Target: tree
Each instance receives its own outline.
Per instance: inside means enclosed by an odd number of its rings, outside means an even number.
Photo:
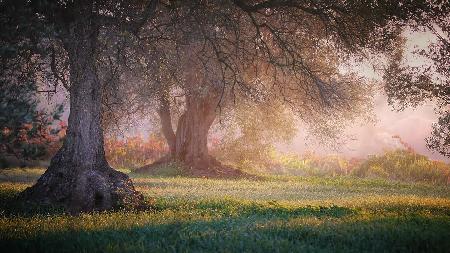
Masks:
[[[427,101],[432,101],[436,106],[436,110],[439,115],[438,121],[433,126],[431,136],[427,138],[427,146],[445,156],[450,156],[450,73],[450,24],[448,17],[450,14],[450,4],[446,3],[440,5],[436,2],[432,7],[430,12],[420,16],[414,17],[406,26],[413,31],[418,31],[427,32],[435,36],[435,41],[429,44],[427,49],[417,50],[413,53],[428,60],[432,63],[419,66],[411,67],[404,59],[404,47],[405,39],[398,39],[396,48],[390,55],[389,60],[384,77],[385,83],[385,91],[388,96],[388,102],[395,108],[402,110],[408,107],[415,107]]]
[[[121,31],[137,34],[140,28],[154,13],[156,1],[84,1],[4,1],[0,3],[2,25],[16,31],[16,38],[2,33],[2,44],[7,44],[13,39],[17,41],[18,45],[27,44],[33,45],[23,52],[15,50],[11,53],[10,62],[23,58],[25,61],[17,65],[15,69],[24,68],[35,62],[45,62],[48,67],[39,70],[48,73],[47,77],[56,84],[65,85],[70,91],[70,112],[67,133],[62,147],[53,158],[49,167],[34,185],[23,192],[21,196],[27,200],[42,203],[63,205],[72,212],[110,209],[124,205],[136,206],[142,204],[142,195],[135,190],[128,176],[109,167],[103,149],[103,134],[101,125],[102,113],[101,109],[102,91],[97,71],[97,56],[100,50],[98,39],[103,30],[117,26]],[[60,63],[64,62],[69,67],[66,71]],[[30,76],[30,80],[35,80],[34,76]],[[2,76],[5,80],[9,78]]]
[[[275,1],[218,1],[205,3],[201,1],[166,1],[160,9],[167,10],[144,31],[144,36],[155,35],[165,38],[164,42],[151,48],[157,52],[157,57],[167,60],[164,69],[153,70],[157,83],[170,82],[169,88],[160,92],[160,117],[166,138],[172,151],[171,157],[191,168],[204,169],[217,166],[214,159],[207,153],[207,134],[219,110],[237,99],[246,99],[256,102],[264,102],[272,99],[282,101],[310,126],[312,132],[334,138],[338,138],[340,126],[368,109],[367,85],[354,74],[340,72],[340,68],[349,58],[363,58],[366,52],[385,53],[392,49],[392,41],[398,37],[403,22],[428,11],[430,6],[424,1],[402,2],[382,1]],[[179,118],[174,131],[169,105],[171,94],[180,91],[184,101],[184,111]],[[174,71],[171,65],[179,67]]]

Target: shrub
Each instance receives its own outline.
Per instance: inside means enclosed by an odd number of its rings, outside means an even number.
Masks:
[[[143,166],[149,164],[162,157],[168,150],[166,143],[161,135],[157,134],[151,134],[146,140],[140,136],[129,137],[125,139],[120,139],[116,137],[109,137],[105,138],[105,149],[106,157],[111,166],[118,168],[126,168],[132,170]]]
[[[422,182],[426,182],[438,184],[448,184],[450,177],[450,166],[444,162],[431,160],[427,157],[416,153],[412,150],[393,150],[389,151],[385,151],[385,154],[379,155],[371,156],[366,160],[359,167],[352,171],[352,175],[359,177],[363,177],[384,178],[393,180]]]
[[[278,154],[275,158],[275,163],[276,169],[272,172],[279,172],[286,174],[304,176],[330,176],[328,177],[348,175],[354,166],[359,162],[355,159],[349,160],[337,155],[320,156],[313,153],[307,153],[302,155],[290,154]]]
[[[259,167],[259,172],[281,175],[291,175],[308,177],[312,176],[319,177],[352,176],[363,178],[375,178],[411,182],[423,182],[444,185],[450,183],[450,165],[440,161],[432,161],[428,157],[416,153],[411,149],[399,150],[389,150],[380,155],[370,156],[366,159],[347,159],[341,156],[335,155],[320,156],[313,153],[307,153],[302,155],[294,154],[282,154],[272,151],[270,158],[271,163],[264,167]]]

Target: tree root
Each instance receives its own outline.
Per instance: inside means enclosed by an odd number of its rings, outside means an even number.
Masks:
[[[193,177],[210,178],[215,178],[234,179],[238,178],[255,179],[253,180],[261,179],[260,177],[255,175],[249,174],[240,170],[224,165],[214,158],[210,156],[208,164],[202,164],[201,166],[195,165],[178,160],[173,159],[169,156],[165,156],[151,164],[144,166],[140,168],[135,171],[136,173],[147,174],[152,174],[152,172],[168,164],[176,163],[182,170],[184,175]]]
[[[145,207],[143,195],[135,190],[131,181],[127,175],[111,168],[107,165],[89,168],[81,168],[68,164],[58,163],[50,166],[46,172],[40,177],[36,184],[22,192],[20,196],[24,201],[41,204],[62,206],[72,214],[76,214],[82,212],[99,211],[123,208],[140,209]]]

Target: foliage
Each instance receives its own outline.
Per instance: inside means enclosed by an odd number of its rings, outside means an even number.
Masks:
[[[158,103],[161,98],[186,99],[195,95],[197,100],[208,92],[208,97],[215,97],[220,94],[219,99],[210,104],[231,105],[230,101],[245,100],[260,102],[277,99],[292,108],[310,129],[311,133],[320,136],[323,142],[338,140],[345,124],[366,113],[370,107],[370,90],[366,81],[353,73],[342,71],[345,64],[365,57],[368,51],[376,54],[390,52],[392,48],[391,42],[400,32],[400,26],[414,17],[429,12],[433,9],[428,2],[419,0],[394,2],[390,1],[315,1],[311,2],[293,1],[236,1],[172,1],[158,2],[158,13],[142,31],[139,41],[122,37],[110,44],[110,48],[117,49],[117,53],[107,53],[105,59],[107,69],[112,69],[106,88],[121,95],[134,89],[137,94],[130,94],[131,99],[119,99],[113,102],[111,114],[118,114],[117,118],[127,114],[122,112],[139,106],[132,103],[144,103],[141,96]],[[114,109],[114,105],[125,109]]]
[[[4,177],[4,171],[0,172],[0,247],[12,252],[172,252],[380,252],[445,252],[450,246],[449,228],[450,193],[448,188],[419,184],[401,184],[380,180],[282,177],[268,179],[264,181],[232,180],[213,180],[193,178],[169,178],[137,177],[133,178],[137,187],[149,197],[156,197],[155,211],[139,212],[122,211],[93,213],[70,216],[60,210],[33,207],[19,203],[15,198],[20,190],[32,183],[27,177],[29,172],[25,169],[8,170],[8,176]],[[8,179],[15,176],[14,183]],[[26,181],[17,181],[22,176]]]
[[[43,158],[53,153],[65,131],[65,124],[60,119],[63,109],[62,105],[57,106],[53,112],[38,109],[38,103],[35,95],[36,89],[32,83],[24,83],[19,85],[8,83],[3,83],[0,87],[0,156],[4,157],[10,155],[12,155],[19,159],[36,159]],[[54,123],[59,122],[59,124]]]
[[[441,109],[441,114],[439,117],[437,122],[432,124],[432,131],[431,136],[426,139],[428,148],[436,151],[445,156],[450,157],[450,109]]]
[[[2,30],[0,37],[0,53],[1,57],[0,68],[0,159],[10,156],[15,156],[18,160],[42,158],[53,152],[52,149],[58,146],[60,135],[65,129],[65,125],[54,125],[59,119],[63,110],[63,106],[57,106],[52,112],[39,109],[35,93],[39,84],[48,82],[53,76],[49,74],[50,64],[50,59],[41,56],[48,52],[48,36],[53,28],[45,26],[31,10],[22,5],[20,1],[0,1],[0,19]],[[1,167],[8,164],[0,164]]]
[[[106,157],[110,165],[116,168],[126,168],[135,169],[151,163],[162,157],[168,150],[167,146],[163,138],[157,134],[151,134],[145,139],[139,135],[122,139],[112,136],[105,138],[105,149]]]
[[[288,175],[329,177],[349,175],[354,168],[360,164],[360,160],[354,159],[349,160],[337,155],[320,156],[313,153],[305,153],[304,155],[286,154],[274,154],[274,169],[267,169],[271,173],[287,174]]]
[[[392,151],[386,151],[384,154],[370,157],[365,161],[356,169],[351,173],[354,175],[360,177],[372,177],[396,180],[407,181],[428,182],[438,184],[450,184],[450,166],[444,162],[438,161],[432,161],[427,157],[408,150],[394,150]]]
[[[268,166],[271,162],[270,155],[273,151],[276,144],[287,143],[293,138],[296,132],[295,123],[295,119],[292,114],[286,107],[279,103],[274,103],[256,104],[248,102],[243,102],[235,107],[226,118],[226,122],[221,127],[217,141],[213,145],[212,149],[217,158],[242,169],[249,169],[250,166],[255,167]]]
[[[327,177],[354,176],[364,178],[378,178],[398,181],[411,182],[425,182],[438,185],[448,185],[450,182],[450,165],[441,161],[432,161],[428,157],[416,153],[412,150],[404,149],[388,150],[382,154],[371,156],[365,159],[349,159],[336,155],[319,156],[313,153],[307,153],[302,155],[290,154],[282,154],[275,152],[271,153],[269,166],[261,166],[257,167],[256,171],[273,175],[292,175],[310,177]]]

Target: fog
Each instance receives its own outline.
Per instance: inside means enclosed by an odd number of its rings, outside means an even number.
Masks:
[[[350,136],[338,150],[319,145],[317,140],[312,137],[305,141],[307,134],[301,127],[296,137],[291,144],[283,147],[285,151],[302,153],[308,151],[313,151],[319,154],[339,154],[348,157],[355,157],[362,158],[368,155],[376,154],[388,149],[403,148],[403,146],[398,138],[392,138],[397,135],[419,153],[427,155],[434,159],[450,162],[450,159],[443,156],[437,153],[434,153],[427,149],[425,138],[430,135],[432,123],[436,121],[438,116],[434,112],[432,104],[425,104],[414,109],[410,108],[400,112],[394,110],[388,105],[386,97],[379,92],[374,99],[374,110],[375,122],[363,124],[356,124],[349,127],[344,131],[343,135]]]

